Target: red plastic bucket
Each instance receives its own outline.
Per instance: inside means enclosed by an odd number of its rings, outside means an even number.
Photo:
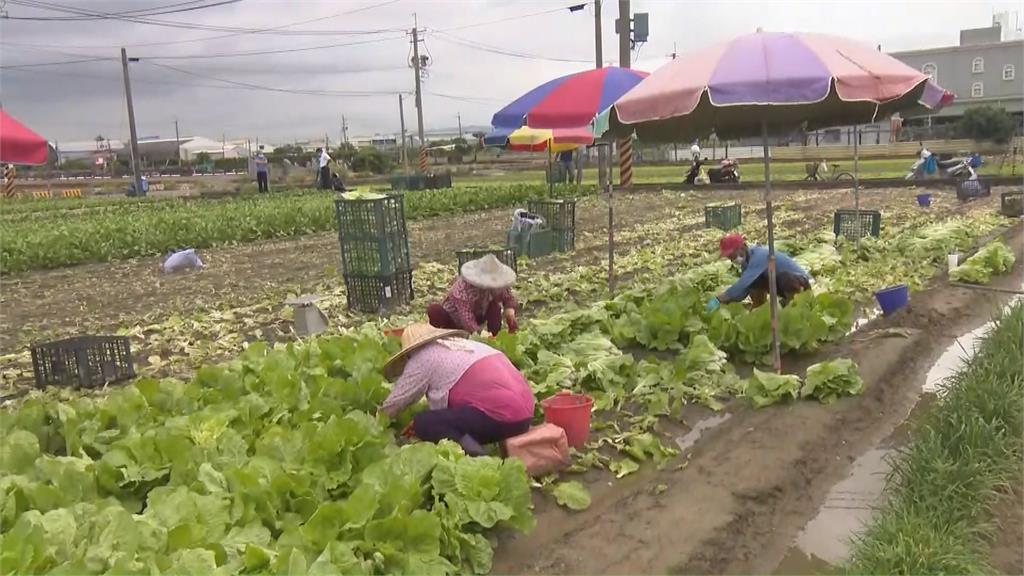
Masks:
[[[585,394],[578,394],[565,391],[540,401],[546,422],[560,427],[565,431],[569,445],[574,448],[582,448],[586,443],[589,437],[593,399]]]
[[[384,334],[387,336],[393,336],[401,338],[404,332],[404,326],[399,328],[384,329]]]

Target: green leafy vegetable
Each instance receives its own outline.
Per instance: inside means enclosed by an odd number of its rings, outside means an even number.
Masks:
[[[950,272],[950,278],[955,281],[977,284],[987,284],[990,280],[991,276],[1005,273],[1012,269],[1015,259],[1013,252],[1005,243],[996,240],[987,244],[962,264]]]
[[[807,370],[803,386],[800,391],[800,396],[806,398],[815,398],[824,403],[830,403],[840,396],[861,394],[863,387],[863,382],[853,361],[848,359],[837,359],[812,365]]]
[[[566,507],[572,510],[578,511],[588,509],[591,503],[591,496],[585,487],[577,481],[559,482],[554,488],[552,493],[558,504]]]
[[[751,377],[747,380],[744,395],[751,400],[754,406],[759,408],[783,401],[797,398],[800,388],[800,378],[795,375],[782,375],[761,371],[755,368]]]

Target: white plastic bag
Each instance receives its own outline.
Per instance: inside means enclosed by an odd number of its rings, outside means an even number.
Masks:
[[[194,249],[187,249],[172,253],[163,263],[163,269],[165,273],[172,273],[187,269],[198,268],[203,268],[204,264]]]

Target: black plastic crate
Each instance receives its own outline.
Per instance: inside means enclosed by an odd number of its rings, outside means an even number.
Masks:
[[[518,273],[516,253],[514,248],[509,247],[507,248],[498,248],[494,249],[480,248],[465,249],[456,251],[456,255],[458,263],[457,272],[461,270],[462,266],[467,262],[480,258],[488,254],[492,254],[496,256],[498,260],[510,267]]]
[[[108,383],[129,379],[135,376],[129,338],[124,336],[79,336],[35,345],[30,348],[36,385],[40,389],[49,386],[62,386],[74,388],[96,388]]]
[[[1018,217],[1024,215],[1024,192],[1007,192],[1001,193],[1000,200],[1000,213],[1009,217]]]
[[[575,217],[576,199],[564,199],[562,200],[529,200],[528,205],[528,212],[538,215],[544,220],[545,224],[553,233],[555,250],[564,253],[575,249]]]
[[[836,236],[842,236],[849,239],[857,239],[869,235],[878,237],[880,233],[881,215],[880,211],[870,210],[838,209],[834,215],[834,225],[833,229]]]
[[[404,197],[399,194],[376,199],[340,199],[335,202],[342,262],[342,275],[371,276],[387,275],[412,269],[404,211]]]
[[[708,205],[704,207],[705,228],[718,228],[722,230],[730,230],[739,227],[742,223],[742,205],[738,203],[728,205]]]
[[[991,187],[989,182],[978,179],[972,180],[962,180],[957,182],[956,193],[958,199],[962,202],[967,202],[978,198],[991,196]]]
[[[426,176],[424,185],[425,189],[433,189],[452,188],[452,177],[451,173],[443,173],[441,174],[429,174]]]
[[[410,304],[414,297],[411,269],[384,275],[345,275],[347,306],[352,310],[373,313],[382,313],[391,309]]]

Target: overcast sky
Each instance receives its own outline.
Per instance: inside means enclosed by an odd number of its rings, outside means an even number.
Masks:
[[[7,110],[50,140],[90,140],[98,134],[127,140],[128,128],[118,48],[124,46],[142,61],[130,65],[139,136],[173,137],[176,118],[182,135],[256,139],[277,143],[324,136],[338,139],[342,114],[348,121],[350,137],[399,131],[398,92],[412,93],[413,73],[407,66],[411,48],[405,32],[413,27],[413,12],[425,34],[423,49],[433,59],[424,86],[424,114],[427,131],[456,127],[459,113],[464,126],[487,125],[493,113],[520,94],[551,78],[594,66],[594,3],[572,14],[566,7],[582,0],[245,0],[200,10],[145,17],[150,20],[186,24],[181,28],[105,19],[67,21],[17,20],[13,17],[68,17],[69,13],[26,7],[35,0],[7,0],[5,9],[10,19],[0,19],[0,101]],[[1019,3],[978,0],[860,1],[747,1],[633,0],[632,11],[650,13],[650,39],[634,55],[634,68],[653,71],[666,62],[674,49],[683,52],[761,28],[772,31],[812,31],[849,36],[890,51],[957,44],[959,29],[989,26],[993,13],[1018,9]],[[49,6],[59,5],[95,14],[214,4],[225,0],[47,0]],[[616,0],[603,1],[604,60],[617,63]],[[405,105],[407,130],[416,130],[415,108],[410,94]],[[91,59],[99,61],[21,68],[11,66]],[[292,49],[285,53],[222,57],[211,56]]]

